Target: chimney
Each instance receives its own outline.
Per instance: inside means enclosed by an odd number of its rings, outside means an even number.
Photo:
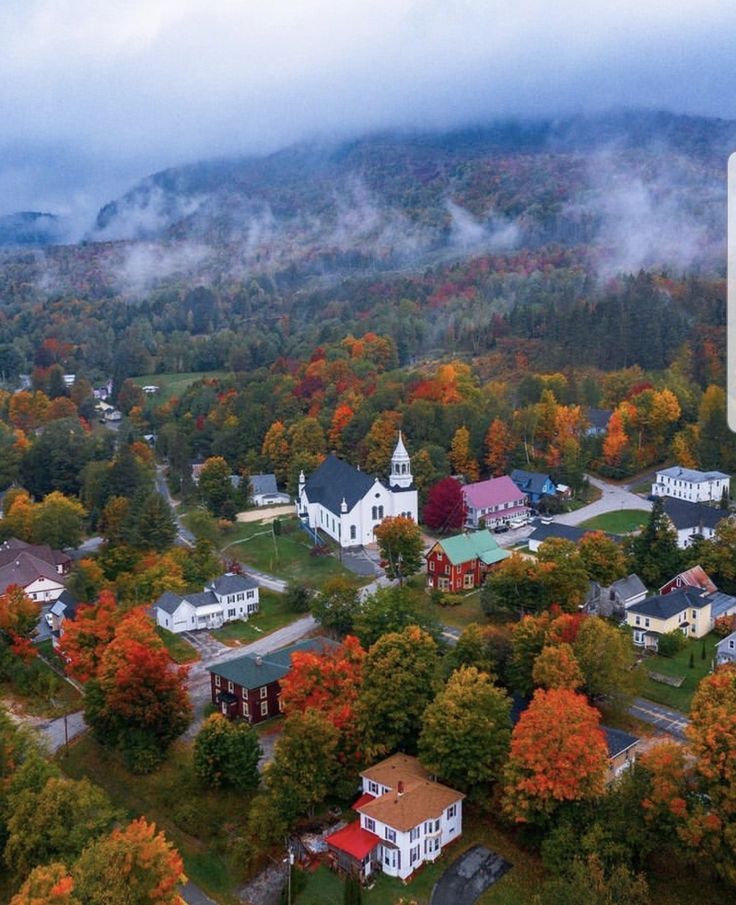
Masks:
[[[397,784],[397,792],[396,799],[397,803],[404,793],[404,782],[400,779]]]

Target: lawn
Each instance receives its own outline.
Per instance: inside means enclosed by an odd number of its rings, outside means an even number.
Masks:
[[[295,613],[287,608],[285,596],[268,589],[261,588],[259,592],[260,611],[257,615],[251,616],[247,622],[237,621],[228,623],[221,628],[211,633],[219,642],[233,647],[252,642],[292,622],[303,614]]]
[[[288,581],[319,589],[330,579],[337,577],[346,577],[354,580],[356,585],[365,584],[369,579],[361,579],[345,568],[334,554],[334,547],[330,556],[310,556],[313,544],[309,535],[299,528],[296,518],[281,519],[282,533],[276,537],[270,526],[260,522],[250,523],[239,523],[227,534],[231,541],[223,549],[228,556],[237,558],[245,564]]]
[[[181,742],[176,744],[159,770],[148,776],[134,776],[123,767],[117,755],[101,747],[90,737],[85,735],[71,745],[67,757],[57,756],[57,761],[65,773],[75,779],[86,777],[106,790],[112,801],[124,810],[130,819],[143,815],[160,827],[177,847],[184,858],[186,875],[224,905],[236,905],[235,887],[240,878],[228,861],[226,847],[232,825],[244,825],[249,804],[249,797],[229,791],[216,791],[203,786],[192,771],[190,746]]]
[[[204,378],[225,378],[229,376],[229,372],[221,370],[213,370],[215,371],[175,373],[151,374],[132,378],[132,382],[140,386],[154,385],[159,387],[159,392],[150,398],[160,405],[175,396],[179,396],[192,384]]]
[[[657,703],[677,709],[687,713],[694,692],[701,679],[710,672],[714,656],[715,646],[721,639],[712,632],[703,639],[689,641],[686,648],[673,657],[669,658],[658,655],[646,656],[644,660],[645,671],[661,673],[668,676],[685,676],[685,680],[681,687],[677,688],[646,678],[641,692],[642,696]],[[691,651],[694,656],[694,668],[688,667]],[[702,658],[703,643],[705,645],[706,659]]]
[[[589,519],[581,523],[580,527],[595,530],[600,530],[616,534],[625,534],[637,530],[647,523],[649,513],[638,510],[623,509],[602,514]]]
[[[163,642],[172,659],[178,664],[184,664],[199,660],[199,655],[192,645],[184,638],[179,635],[169,631],[161,626],[157,626],[156,631]]]

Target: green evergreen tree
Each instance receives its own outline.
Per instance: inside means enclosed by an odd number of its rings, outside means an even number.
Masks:
[[[361,905],[362,901],[362,888],[359,878],[353,874],[349,874],[345,880],[343,894],[343,905]]]
[[[677,545],[677,535],[664,511],[664,505],[661,497],[657,497],[654,502],[650,517],[642,532],[631,540],[630,547],[635,571],[648,586],[658,587],[681,570],[683,563],[683,556]]]
[[[152,549],[162,552],[172,545],[177,533],[177,527],[169,504],[159,493],[155,491],[133,502],[128,530],[129,543],[133,546],[142,549]]]

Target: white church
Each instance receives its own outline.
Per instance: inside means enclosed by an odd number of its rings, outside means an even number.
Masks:
[[[387,482],[370,475],[330,454],[307,479],[302,471],[300,475],[296,515],[312,528],[323,531],[344,548],[367,545],[375,542],[374,529],[387,517],[406,516],[418,522],[418,494],[414,486],[409,455],[400,434],[391,459],[390,473]]]

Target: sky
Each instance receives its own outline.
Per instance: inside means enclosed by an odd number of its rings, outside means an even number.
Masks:
[[[81,221],[146,175],[169,166],[219,156],[268,152],[295,141],[349,136],[386,128],[442,128],[512,116],[554,116],[628,106],[736,118],[736,5],[728,0],[608,0],[333,0],[13,0],[0,0],[0,213],[41,209]]]

